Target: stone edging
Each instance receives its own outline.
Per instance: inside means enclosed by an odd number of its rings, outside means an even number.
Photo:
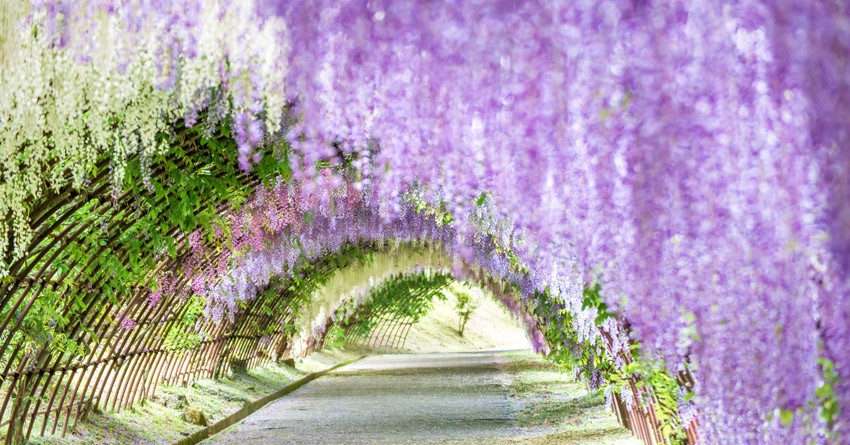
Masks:
[[[360,360],[366,356],[361,357],[341,363],[320,371],[313,372],[297,380],[290,383],[273,393],[251,402],[246,403],[242,408],[219,421],[200,430],[172,444],[173,445],[195,445],[217,434],[230,426],[239,422],[269,403],[284,396],[289,394],[304,385],[324,375],[329,372]]]

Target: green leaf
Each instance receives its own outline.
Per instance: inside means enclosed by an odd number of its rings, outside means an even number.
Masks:
[[[824,385],[818,388],[815,393],[816,397],[821,398],[827,398],[831,396],[832,394],[832,388],[830,384],[824,384]]]
[[[794,412],[789,410],[784,409],[780,409],[780,420],[782,425],[784,426],[788,426],[792,423],[794,415]]]
[[[610,312],[608,312],[606,303],[600,303],[598,307],[599,312],[595,320],[596,325],[600,325],[606,320],[612,316]]]

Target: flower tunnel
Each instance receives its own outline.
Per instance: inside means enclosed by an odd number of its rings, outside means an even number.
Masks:
[[[161,382],[181,383],[304,353],[321,345],[328,330],[341,329],[366,342],[404,342],[404,330],[449,279],[467,280],[488,290],[524,322],[536,349],[572,369],[592,388],[601,388],[621,421],[647,443],[847,443],[850,439],[850,299],[847,294],[850,259],[850,114],[850,10],[840,2],[783,0],[721,1],[492,1],[466,2],[214,0],[9,0],[0,5],[0,429],[8,445],[38,434],[66,434],[94,406],[118,410],[150,397]]]
[[[349,184],[308,191],[282,178],[281,166],[244,172],[235,166],[233,142],[221,136],[211,138],[189,129],[181,131],[182,142],[155,163],[166,167],[152,172],[145,185],[116,194],[109,184],[107,163],[82,192],[69,188],[51,193],[32,212],[33,241],[25,258],[10,263],[2,294],[2,422],[7,443],[21,443],[33,434],[66,434],[93,409],[121,410],[153,396],[159,383],[182,384],[309,353],[323,344],[327,332],[336,326],[351,339],[373,345],[397,346],[434,297],[457,275],[489,289],[526,324],[539,350],[550,348],[541,330],[559,316],[520,294],[529,277],[518,269],[504,276],[493,275],[482,261],[495,261],[497,267],[511,260],[498,254],[466,261],[454,254],[456,233],[442,212],[408,208],[388,222]],[[573,308],[591,318],[580,337],[569,320],[560,319],[552,335],[574,335],[560,345],[593,344],[595,311],[582,311],[576,301]],[[142,165],[138,159],[127,164],[129,174]],[[481,250],[495,252],[493,240]],[[273,159],[275,147],[269,147],[266,159]]]

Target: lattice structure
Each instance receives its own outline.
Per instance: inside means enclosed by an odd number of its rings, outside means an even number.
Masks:
[[[444,299],[443,290],[451,283],[451,278],[443,273],[428,278],[426,283],[419,281],[405,280],[402,276],[393,282],[394,286],[384,286],[376,288],[373,292],[375,296],[362,305],[346,320],[341,323],[350,342],[362,346],[397,348],[403,348],[410,330],[430,308],[435,298]]]
[[[120,410],[151,397],[160,383],[185,384],[197,379],[221,377],[232,369],[248,369],[291,354],[295,317],[305,295],[286,280],[276,279],[255,298],[245,301],[233,317],[217,322],[199,315],[203,310],[191,296],[191,279],[181,272],[181,266],[191,257],[199,268],[210,267],[215,260],[212,252],[201,258],[194,257],[187,234],[194,224],[170,217],[155,226],[145,219],[151,209],[185,204],[187,195],[196,196],[189,210],[226,220],[234,215],[228,200],[247,197],[266,177],[260,168],[249,175],[234,168],[235,161],[220,154],[236,152],[230,147],[217,151],[215,147],[233,143],[225,137],[204,139],[196,132],[181,129],[173,136],[177,143],[166,159],[159,160],[151,171],[137,171],[154,191],[130,189],[116,193],[109,180],[109,162],[101,162],[85,190],[65,189],[52,192],[30,210],[30,223],[35,235],[26,258],[10,265],[10,276],[0,284],[0,427],[7,445],[23,443],[32,435],[67,434],[95,408]],[[450,279],[446,274],[427,276],[428,283],[393,280],[395,286],[374,289],[373,296],[341,325],[355,342],[371,346],[402,347],[411,328]],[[333,271],[346,266],[347,257],[319,256],[297,274],[298,285],[310,289]],[[621,421],[649,444],[661,437],[652,409],[617,412]],[[149,299],[156,278],[170,275],[171,285],[158,302]],[[173,182],[183,174],[205,187],[202,194]],[[31,320],[55,319],[55,327],[45,334]],[[322,347],[323,337],[309,338],[304,353]],[[221,191],[205,186],[200,177],[217,178]],[[365,251],[377,251],[386,247],[375,243],[357,246]],[[692,444],[696,439],[696,423],[687,431]],[[323,334],[335,321],[328,319]]]
[[[196,210],[214,211],[223,220],[233,212],[221,196],[248,196],[262,177],[237,171],[231,158],[213,159],[221,154],[202,144],[197,134],[185,130],[177,132],[175,148],[145,179],[160,191],[157,195],[131,190],[115,193],[110,182],[108,162],[101,162],[85,191],[68,188],[53,192],[31,209],[31,226],[36,234],[26,258],[11,265],[9,278],[0,283],[0,426],[6,444],[21,443],[33,434],[66,434],[95,407],[120,410],[152,396],[160,383],[185,384],[195,379],[221,376],[233,367],[250,368],[287,355],[291,346],[292,326],[299,300],[288,285],[271,286],[264,297],[251,300],[231,319],[218,323],[197,316],[197,301],[186,297],[189,280],[177,270],[190,254],[185,228],[164,220],[157,228],[159,233],[141,233],[152,226],[140,224],[150,206],[182,202],[188,190],[173,185],[175,170],[187,175],[216,177],[227,189],[218,194],[199,194]],[[344,265],[336,257],[329,262],[315,261],[299,273],[299,282],[302,287]],[[164,292],[158,302],[148,300],[154,279],[167,273],[173,276],[170,292]],[[52,330],[43,335],[34,319],[42,320],[46,309],[54,309]],[[172,252],[156,251],[155,237],[173,239]],[[193,336],[191,344],[175,345],[174,338]],[[226,139],[208,139],[205,143],[228,144]],[[204,258],[197,267],[207,267],[212,258]]]
[[[150,278],[173,267],[186,257],[187,245],[177,227],[164,228],[163,232],[177,240],[174,257],[161,256],[149,263],[150,268],[137,274],[137,280],[116,289],[110,275],[127,263],[130,250],[119,240],[134,231],[143,208],[132,191],[115,194],[110,186],[107,162],[101,162],[86,191],[67,189],[52,193],[31,210],[31,225],[36,235],[25,259],[11,265],[11,277],[0,289],[0,306],[4,314],[0,322],[2,370],[0,417],[9,428],[5,443],[13,443],[32,434],[36,418],[41,416],[39,433],[66,433],[93,405],[120,409],[148,396],[160,381],[194,377],[202,372],[197,365],[197,355],[208,352],[209,347],[188,353],[167,351],[164,347],[165,338],[186,313],[187,303],[167,294],[157,306],[145,302]],[[34,346],[18,334],[27,335],[27,318],[39,298],[45,299],[47,293],[53,296],[58,318],[67,320],[61,331],[65,339],[81,346],[83,354],[61,353],[49,338]],[[200,149],[196,139],[184,138],[179,148],[186,157],[174,160],[176,168],[191,170],[197,166],[191,159]],[[247,190],[256,183],[257,177],[240,174],[237,181]],[[129,316],[138,323],[136,329],[127,332],[117,321]],[[165,168],[158,168],[150,173],[152,180],[164,179]],[[217,206],[224,216],[228,209],[222,204]],[[178,281],[177,288],[187,286],[186,281]],[[98,243],[82,242],[99,238]]]
[[[216,323],[208,321],[198,328],[206,338],[187,349],[170,349],[163,347],[170,329],[179,329],[179,321],[187,309],[187,302],[173,301],[155,307],[145,304],[126,310],[139,320],[135,330],[128,331],[100,322],[109,338],[78,363],[70,364],[59,361],[44,361],[46,366],[8,375],[4,381],[12,381],[5,393],[6,402],[11,401],[11,419],[20,419],[19,429],[25,428],[25,437],[32,434],[34,425],[40,423],[39,434],[61,432],[64,436],[94,405],[117,411],[152,396],[159,383],[186,384],[197,379],[221,377],[233,368],[249,369],[289,355],[294,331],[287,328],[293,324],[297,306],[304,300],[288,289],[285,282],[278,286],[273,286],[262,297],[251,300],[232,322]],[[319,261],[301,278],[309,280],[319,272],[327,275],[342,265],[337,262],[327,263]],[[7,444],[16,440],[10,433],[7,437]]]

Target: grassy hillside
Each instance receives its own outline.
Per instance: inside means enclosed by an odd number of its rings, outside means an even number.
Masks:
[[[458,334],[458,316],[455,312],[455,297],[449,294],[446,302],[436,301],[433,309],[416,325],[412,327],[404,347],[405,352],[449,352],[490,349],[527,349],[531,347],[524,329],[500,306],[491,297],[481,296],[477,301],[477,306],[466,326],[463,337]]]

